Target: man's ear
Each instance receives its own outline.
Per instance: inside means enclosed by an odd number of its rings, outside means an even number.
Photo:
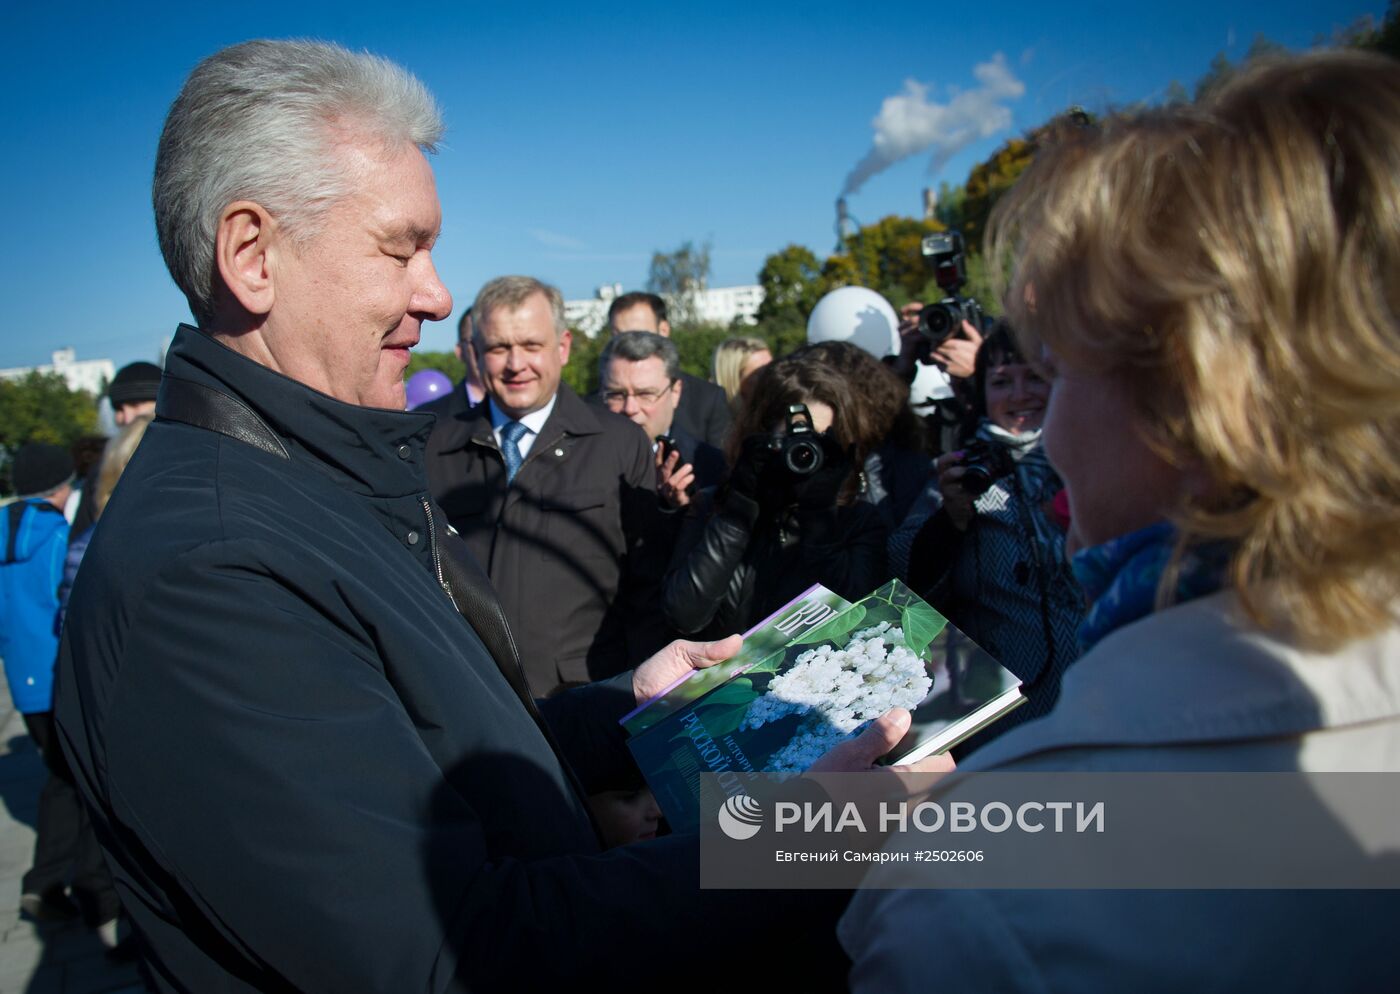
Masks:
[[[657,333],[663,337],[670,337],[671,333],[671,326],[668,320],[663,319],[658,322]]]
[[[559,335],[560,360],[562,365],[567,365],[569,359],[571,343],[572,339],[570,330],[566,329]]]
[[[678,376],[672,385],[673,397],[673,403],[678,404],[681,398],[683,384],[683,380]]]
[[[220,277],[229,294],[250,314],[261,316],[271,312],[274,300],[273,262],[277,249],[275,245],[276,223],[262,206],[250,201],[236,201],[226,207],[220,218],[216,233],[215,263]]]

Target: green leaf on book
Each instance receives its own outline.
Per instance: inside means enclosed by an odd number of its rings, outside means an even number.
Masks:
[[[752,680],[745,676],[739,676],[702,698],[693,708],[709,736],[716,738],[732,733],[739,725],[747,711],[747,707],[758,695],[753,686]],[[684,726],[671,738],[672,743],[689,738],[689,733]]]
[[[751,676],[766,674],[776,674],[786,659],[786,649],[778,649],[744,671],[746,675]]]
[[[939,613],[924,603],[920,602],[904,607],[901,613],[906,645],[914,652],[922,656],[933,641],[943,629],[947,622]]]
[[[801,636],[791,641],[788,645],[799,645],[816,644],[830,640],[835,641],[855,630],[866,616],[866,607],[862,604],[856,604]]]

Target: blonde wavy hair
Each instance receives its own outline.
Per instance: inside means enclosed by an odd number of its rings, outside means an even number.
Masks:
[[[731,405],[737,402],[742,370],[749,357],[759,352],[770,351],[770,347],[764,340],[754,337],[741,337],[724,340],[715,350],[712,366],[712,381],[723,389]]]
[[[149,413],[135,418],[122,428],[105,446],[97,476],[96,486],[93,496],[94,518],[100,517],[112,495],[120,478],[134,454],[153,418]]]
[[[1153,448],[1169,460],[1201,469],[1213,485],[1171,514],[1182,536],[1158,597],[1165,604],[1183,551],[1199,541],[1231,542],[1230,582],[1256,624],[1285,619],[1306,642],[1333,646],[1394,624],[1400,577],[1400,64],[1358,52],[1326,52],[1254,65],[1197,106],[1114,117],[1098,127],[1071,129],[1051,139],[995,211],[989,226],[989,250],[1014,262],[1005,303],[1029,356],[1042,345],[1129,383]]]

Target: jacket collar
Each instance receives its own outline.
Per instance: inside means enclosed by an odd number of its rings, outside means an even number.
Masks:
[[[581,436],[602,433],[603,427],[596,413],[566,384],[561,382],[558,388],[554,409],[538,434],[537,442],[551,444],[562,435]],[[456,411],[442,420],[436,430],[435,449],[442,454],[463,450],[471,443],[496,448],[488,404],[483,403],[469,409]]]
[[[1066,671],[1057,707],[1047,716],[1014,729],[977,751],[963,768],[985,769],[1056,749],[1096,746],[1151,746],[1292,737],[1311,731],[1400,718],[1400,669],[1393,664],[1400,655],[1400,624],[1331,652],[1309,650],[1297,645],[1286,633],[1264,630],[1247,621],[1234,593],[1222,592],[1159,611],[1111,633]]]
[[[295,460],[310,462],[347,490],[365,496],[390,499],[426,491],[423,452],[434,421],[433,415],[363,407],[336,400],[232,351],[198,329],[181,324],[166,358],[166,374],[191,380],[235,397],[252,409],[279,438]]]

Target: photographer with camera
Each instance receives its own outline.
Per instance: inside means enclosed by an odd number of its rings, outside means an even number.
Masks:
[[[964,242],[959,232],[941,232],[923,238],[921,249],[944,296],[936,302],[912,302],[900,308],[900,353],[890,362],[895,372],[911,385],[912,407],[926,422],[933,456],[953,450],[975,428],[974,403],[970,383],[988,319],[976,299],[961,294],[967,280]]]
[[[727,449],[731,468],[726,485],[701,492],[692,503],[675,547],[662,592],[667,625],[682,633],[745,631],[817,582],[852,600],[888,579],[885,548],[887,532],[875,507],[857,500],[860,484],[859,467],[881,433],[876,415],[847,374],[814,356],[797,354],[777,361],[756,372],[755,390],[738,415]]]
[[[1021,679],[1028,701],[1009,717],[962,745],[965,753],[1017,723],[1047,713],[1057,699],[1061,673],[1078,654],[1076,632],[1083,615],[1083,600],[1065,559],[1065,531],[1051,505],[1063,485],[1047,461],[1040,443],[1040,430],[1050,392],[1049,384],[1023,359],[1006,323],[995,323],[978,353],[972,380],[979,423],[974,437],[960,449],[940,456],[933,465],[936,476],[889,542],[893,570]]]

